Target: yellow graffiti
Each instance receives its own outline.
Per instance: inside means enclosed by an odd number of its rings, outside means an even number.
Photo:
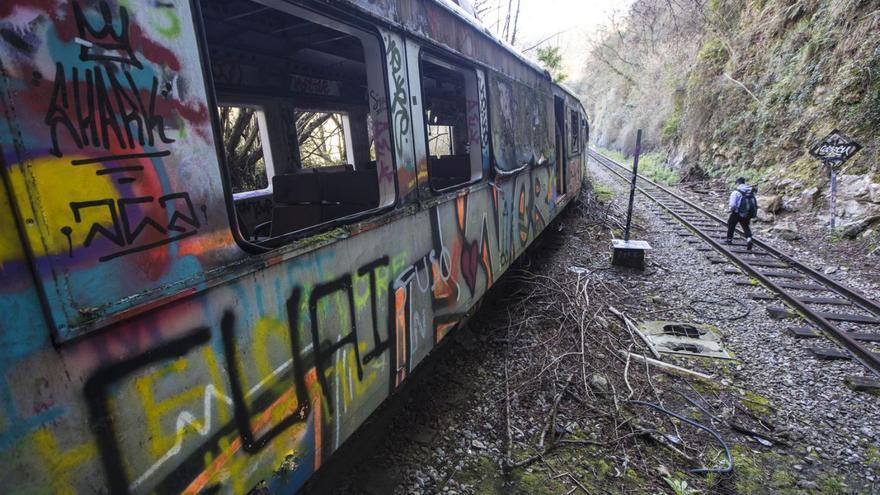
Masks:
[[[212,384],[219,384],[223,383],[220,370],[215,353],[212,347],[206,345],[203,349],[204,358],[208,371]],[[218,407],[217,411],[219,423],[227,423],[230,419],[230,410],[226,407]]]
[[[339,377],[339,393],[342,403],[342,411],[348,410],[357,398],[361,397],[369,390],[379,377],[378,370],[379,366],[368,366],[364,368],[363,380],[357,378],[357,362],[354,352],[340,350],[336,355],[334,366],[325,370],[325,376],[330,382],[335,372]],[[366,343],[358,343],[358,350],[361,356],[370,350]]]
[[[281,348],[288,352],[290,348],[289,333],[287,324],[271,317],[262,317],[255,325],[253,329],[253,363],[256,368],[257,376],[267,378],[274,374],[276,368],[280,363],[273,365],[268,352],[273,348],[278,349],[274,346],[270,346],[269,337],[281,337]]]
[[[412,263],[408,261],[408,254],[404,251],[393,256],[391,260],[391,273],[398,274],[400,273]]]
[[[242,447],[242,438],[237,435],[226,436],[219,439],[217,445],[219,452],[216,456],[212,454],[203,456],[204,470],[183,490],[182,494],[192,494],[201,493],[208,484],[220,482],[233,482],[235,488],[233,492],[244,493],[246,489],[252,488],[257,479],[265,479],[268,475],[263,466],[280,464],[284,457],[285,446],[297,445],[301,442],[307,427],[304,421],[293,426],[289,433],[279,437],[268,447],[260,452],[261,460],[257,462],[249,455],[238,454]],[[270,420],[278,415],[286,417],[299,408],[294,389],[290,388],[263,411],[253,416],[252,420],[254,430],[258,432],[268,429],[271,425]],[[306,376],[312,394],[320,394],[320,390],[314,390],[317,386],[313,371]],[[316,447],[320,442],[319,431],[316,431]]]
[[[0,238],[0,270],[3,263],[14,260],[22,260],[25,256],[18,236],[13,234],[16,232],[15,221],[5,188],[0,187],[0,232],[4,233]]]
[[[355,275],[354,284],[354,296],[356,308],[360,311],[371,304],[370,300],[371,296],[370,283],[370,273],[366,273],[362,275]],[[376,267],[372,272],[375,277],[375,301],[381,305],[387,295],[390,272],[387,265]]]
[[[204,389],[200,387],[192,387],[183,392],[165,399],[157,400],[154,391],[154,385],[163,378],[173,373],[183,373],[188,367],[186,358],[181,358],[161,368],[155,372],[139,377],[135,381],[135,388],[140,397],[146,420],[146,427],[149,452],[154,457],[159,457],[173,447],[180,435],[187,433],[196,433],[205,426],[194,420],[191,424],[187,424],[184,430],[179,433],[176,429],[176,425],[172,422],[172,431],[167,434],[163,431],[162,420],[169,412],[182,410],[186,404],[196,402],[204,396]]]
[[[359,310],[364,309],[370,302],[370,293],[371,293],[369,281],[370,274],[365,274],[361,276],[356,276],[353,285],[355,307]]]
[[[85,239],[93,223],[112,227],[113,222],[107,208],[84,208],[80,210],[80,222],[75,222],[70,206],[71,202],[88,201],[97,198],[117,198],[118,194],[109,175],[99,176],[94,175],[94,165],[86,165],[74,168],[70,164],[72,157],[59,158],[47,157],[32,161],[25,171],[19,164],[10,168],[9,175],[13,190],[17,192],[15,199],[24,219],[26,232],[30,243],[39,255],[53,255],[68,252],[70,247],[68,238],[62,231],[62,227],[69,227],[74,249]],[[40,232],[37,223],[45,227],[45,235]]]
[[[236,452],[228,457],[227,462],[220,474],[220,481],[232,484],[232,493],[247,493],[249,489],[253,488],[252,482],[248,480],[249,471],[254,468],[250,463],[249,456],[241,454],[236,447]],[[232,450],[229,442],[226,438],[220,440],[220,450],[225,452]]]
[[[95,444],[88,442],[64,451],[60,451],[54,434],[47,429],[40,429],[33,433],[33,443],[42,459],[45,467],[49,473],[48,479],[51,484],[53,493],[65,495],[76,493],[70,478],[71,474],[77,473],[77,467],[95,458],[97,450]]]

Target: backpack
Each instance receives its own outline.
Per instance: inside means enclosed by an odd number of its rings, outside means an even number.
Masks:
[[[755,218],[757,215],[758,207],[756,197],[753,191],[746,192],[740,192],[741,198],[737,212],[738,216],[742,218],[749,219]]]

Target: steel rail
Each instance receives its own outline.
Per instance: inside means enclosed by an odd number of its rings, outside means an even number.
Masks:
[[[737,255],[687,220],[642,187],[636,186],[639,191],[673,216],[718,251],[726,256],[799,311],[804,318],[812,322],[830,338],[839,343],[851,352],[854,358],[880,378],[880,357],[851,337],[797,298],[778,285],[743,258]],[[855,301],[859,307],[868,312],[880,316],[880,306],[864,296],[828,278],[761,241],[753,239],[755,245],[791,265],[793,269],[800,271],[829,288],[829,292],[836,292]],[[639,174],[638,178],[722,225],[727,223],[710,212],[677,194]],[[632,173],[624,166],[590,149],[589,154],[600,164],[625,181],[629,178],[612,168],[610,164]]]

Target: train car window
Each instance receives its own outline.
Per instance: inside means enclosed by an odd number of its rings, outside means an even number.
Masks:
[[[267,190],[273,173],[271,154],[266,152],[268,129],[264,110],[258,105],[248,105],[220,104],[218,108],[221,130],[224,142],[223,150],[229,172],[233,194],[238,197],[243,193]]]
[[[581,134],[580,115],[576,110],[570,110],[570,145],[571,153],[574,157],[580,153],[580,138]]]
[[[489,79],[489,108],[490,126],[495,169],[502,174],[515,172],[530,165],[543,164],[554,154],[553,118],[554,106],[552,96],[537,89],[492,72]]]
[[[340,223],[359,220],[368,213],[393,203],[395,196],[393,178],[381,184],[374,134],[377,120],[383,122],[381,129],[387,134],[387,107],[370,104],[369,95],[385,95],[382,50],[378,36],[291,5],[280,3],[277,11],[248,0],[202,0],[201,4],[214,84],[220,100],[218,111],[226,166],[232,189],[236,219],[242,238],[271,248],[282,243],[293,234],[311,232]],[[378,157],[383,170],[394,167],[386,153]],[[258,101],[260,106],[224,104],[231,101]],[[380,142],[387,142],[386,134]]]
[[[434,191],[442,191],[478,180],[482,177],[482,144],[481,135],[476,72],[426,55],[421,59],[421,77],[428,156],[429,183]]]

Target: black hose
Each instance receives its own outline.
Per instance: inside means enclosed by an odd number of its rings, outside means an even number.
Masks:
[[[694,399],[679,391],[674,391],[679,395],[702,412],[715,421],[722,422],[722,420],[697,403]]]
[[[625,403],[640,405],[648,407],[660,412],[676,418],[690,425],[708,432],[719,442],[724,449],[729,464],[724,469],[708,468],[689,469],[689,472],[696,474],[715,473],[727,474],[733,472],[733,459],[728,445],[715,430],[660,406],[652,403],[636,400],[626,400]]]

